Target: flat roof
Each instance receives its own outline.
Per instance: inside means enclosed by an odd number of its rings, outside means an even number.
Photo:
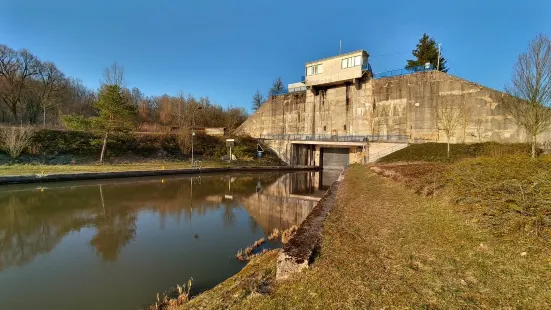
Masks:
[[[357,50],[355,51],[354,51],[338,55],[328,57],[320,59],[314,61],[306,62],[306,64],[309,64],[324,61],[329,59],[342,57],[354,54],[360,53],[361,52],[365,52],[369,57],[369,54],[364,50]]]

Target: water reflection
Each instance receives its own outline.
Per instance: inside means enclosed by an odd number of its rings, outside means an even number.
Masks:
[[[45,187],[27,186],[11,186],[0,189],[0,309],[32,309],[37,306],[21,297],[36,294],[45,308],[72,309],[76,307],[80,309],[133,309],[142,304],[150,302],[155,293],[193,276],[200,290],[211,287],[239,270],[243,266],[230,258],[236,250],[269,233],[275,228],[283,229],[302,222],[322,195],[326,177],[318,172],[276,173],[135,179],[49,184]],[[46,276],[47,270],[55,270],[56,274]],[[53,291],[47,294],[43,284]],[[29,282],[37,284],[35,292]],[[94,259],[109,265],[96,264]],[[86,273],[86,285],[81,281]],[[74,292],[67,298],[67,291]],[[121,288],[127,292],[121,296]]]

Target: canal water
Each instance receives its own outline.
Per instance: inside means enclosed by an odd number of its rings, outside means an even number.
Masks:
[[[275,228],[284,229],[302,222],[337,175],[333,173],[301,172],[282,172],[143,178],[5,186],[0,188],[0,309],[10,310],[43,309],[137,309],[155,302],[157,293],[193,278],[193,291],[198,292],[211,288],[240,270],[245,264],[233,259],[236,251],[267,235]],[[278,243],[267,243],[265,247],[278,247]]]

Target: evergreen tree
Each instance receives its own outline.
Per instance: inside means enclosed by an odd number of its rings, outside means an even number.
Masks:
[[[257,90],[255,94],[254,93],[252,102],[253,106],[253,110],[256,111],[264,102],[264,98],[262,94]]]
[[[423,36],[419,41],[417,45],[415,50],[412,51],[413,56],[417,58],[413,60],[407,60],[406,68],[410,68],[418,66],[422,66],[427,63],[431,63],[436,70],[438,63],[438,47],[434,39],[429,37],[425,32]],[[449,70],[446,66],[446,60],[441,53],[440,58],[439,70],[443,72],[447,72]]]
[[[108,135],[114,132],[126,132],[134,129],[137,115],[137,109],[123,93],[122,88],[118,85],[106,85],[100,90],[99,99],[94,105],[98,112],[98,116],[92,118],[91,124],[94,131],[101,132],[103,135],[103,140],[102,149],[100,157],[100,162],[103,162],[105,152],[108,138]]]
[[[271,97],[280,94],[280,92],[284,90],[284,86],[281,77],[279,77],[275,79],[269,92],[270,96]]]

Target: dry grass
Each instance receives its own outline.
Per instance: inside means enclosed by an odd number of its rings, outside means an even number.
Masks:
[[[449,199],[451,205],[456,205],[474,221],[478,222],[495,233],[523,238],[532,235],[549,241],[551,237],[551,156],[540,156],[537,160],[532,160],[525,156],[511,155],[493,158],[485,157],[466,159],[452,164],[430,163],[412,163],[378,164],[370,168],[376,173],[402,183],[411,188],[417,193],[426,196],[431,196],[437,193],[441,193]]]
[[[538,238],[509,238],[497,235],[473,220],[469,213],[456,212],[456,207],[443,198],[422,197],[407,189],[404,184],[379,177],[364,166],[352,166],[337,194],[336,205],[325,224],[323,245],[320,256],[310,268],[286,281],[272,284],[276,254],[263,255],[253,261],[239,274],[189,303],[186,307],[197,309],[358,309],[377,308],[454,309],[464,308],[483,309],[507,308],[551,309],[551,246]]]
[[[257,255],[263,253],[264,251],[260,252],[262,253],[253,254],[254,250],[258,248],[264,244],[265,242],[265,238],[260,238],[262,239],[257,240],[251,245],[245,248],[245,250],[240,249],[237,253],[236,252],[235,258],[240,261],[248,261],[250,260]]]
[[[298,229],[299,228],[295,225],[293,225],[293,226],[285,230],[281,233],[281,243],[284,244],[288,243],[290,239],[294,236]]]
[[[469,159],[457,163],[450,167],[446,175],[450,187],[448,192],[454,203],[459,205],[474,218],[495,232],[504,236],[533,237],[541,238],[547,241],[551,241],[551,156],[545,156],[532,160],[525,157],[513,156],[506,156],[498,159],[486,158]]]
[[[72,173],[97,172],[139,171],[150,170],[159,170],[182,169],[191,168],[190,161],[184,161],[179,162],[171,161],[151,161],[151,162],[120,164],[113,164],[73,165],[18,165],[0,165],[0,175],[4,176],[11,175],[49,174]],[[254,166],[258,164],[254,161],[250,162],[236,162],[229,164],[224,161],[205,161],[200,163],[202,168],[211,167],[249,166]]]
[[[383,176],[405,184],[408,187],[413,189],[415,193],[425,196],[432,196],[439,192],[445,187],[447,180],[444,176],[451,165],[449,164],[425,162],[414,162],[412,163],[404,162],[399,163],[383,164],[378,164],[371,167],[371,170]]]
[[[191,295],[191,291],[193,282],[192,278],[188,280],[187,284],[180,285],[176,285],[176,287],[162,294],[157,293],[156,297],[157,301],[152,305],[146,308],[145,310],[165,310],[167,309],[181,306],[189,302]]]
[[[280,230],[278,228],[274,228],[272,232],[269,234],[268,239],[269,241],[278,240],[281,234]]]
[[[390,154],[378,160],[381,163],[422,161],[427,162],[453,162],[467,158],[473,158],[482,156],[495,157],[510,155],[529,155],[531,151],[531,145],[520,143],[502,144],[494,142],[484,142],[486,143],[463,144],[451,144],[450,158],[447,157],[447,143],[432,143],[412,144],[405,148]],[[541,153],[541,149],[537,152]]]
[[[245,304],[255,296],[270,294],[275,277],[276,267],[276,260],[279,250],[271,250],[253,258],[239,273],[223,282],[214,288],[194,298],[190,302],[179,306],[173,305],[168,307],[169,310],[188,309],[223,309],[234,308],[238,309]]]

